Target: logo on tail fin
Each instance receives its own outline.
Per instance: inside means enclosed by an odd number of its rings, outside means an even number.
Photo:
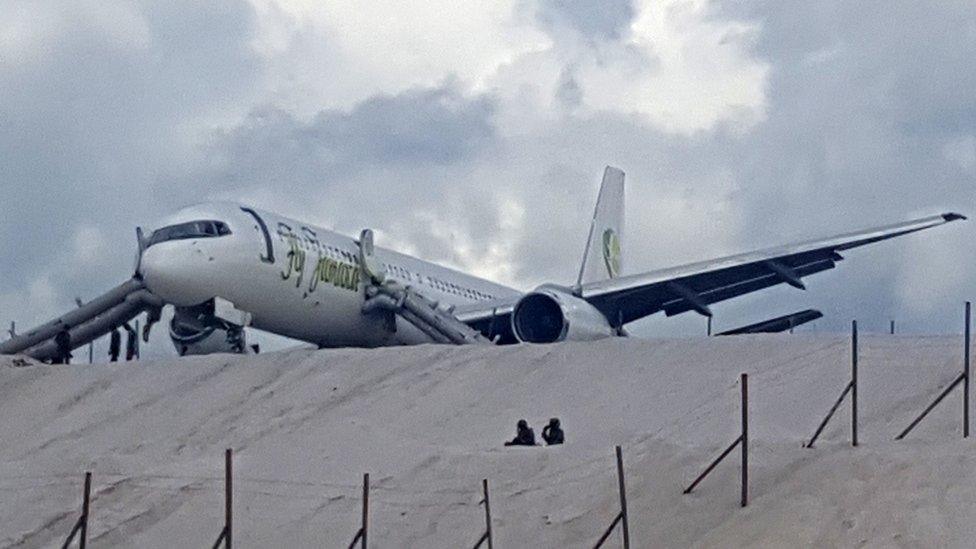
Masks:
[[[610,278],[615,278],[619,275],[621,262],[620,257],[621,252],[620,239],[616,233],[611,227],[604,231],[602,239],[603,245],[603,253],[604,261],[608,274]]]

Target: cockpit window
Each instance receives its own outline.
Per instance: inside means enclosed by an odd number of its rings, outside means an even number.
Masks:
[[[161,228],[152,233],[148,246],[162,242],[174,240],[218,237],[232,234],[229,227],[221,221],[205,220],[182,223]]]

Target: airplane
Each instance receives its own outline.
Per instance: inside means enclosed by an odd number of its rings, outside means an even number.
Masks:
[[[662,311],[668,317],[690,311],[710,317],[712,304],[783,283],[804,290],[803,277],[834,268],[847,250],[967,218],[955,212],[747,253],[630,275],[622,275],[622,238],[624,226],[624,171],[606,166],[576,282],[571,285],[545,284],[525,292],[374,245],[372,231],[365,230],[356,238],[242,204],[222,202],[197,205],[180,210],[149,234],[137,229],[139,249],[133,278],[110,292],[54,320],[0,344],[0,354],[24,353],[42,360],[57,356],[54,335],[69,329],[72,347],[79,347],[146,312],[149,318],[143,334],[144,340],[166,305],[174,308],[169,334],[180,355],[247,351],[245,327],[265,331],[323,347],[371,347],[433,343],[548,343],[592,340],[626,335],[626,324]]]

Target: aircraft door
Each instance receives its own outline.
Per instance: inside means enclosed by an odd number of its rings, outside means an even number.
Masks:
[[[265,250],[259,255],[262,262],[270,264],[274,264],[275,260],[273,242],[266,223],[256,211],[250,208],[242,207],[240,209],[251,216],[255,221],[263,239]]]

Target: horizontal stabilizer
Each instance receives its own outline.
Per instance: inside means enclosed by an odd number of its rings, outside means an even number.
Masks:
[[[813,321],[823,317],[823,315],[820,311],[812,309],[802,311],[772,319],[742,327],[725,331],[715,335],[720,336],[765,333],[778,333],[790,330],[796,327]]]

